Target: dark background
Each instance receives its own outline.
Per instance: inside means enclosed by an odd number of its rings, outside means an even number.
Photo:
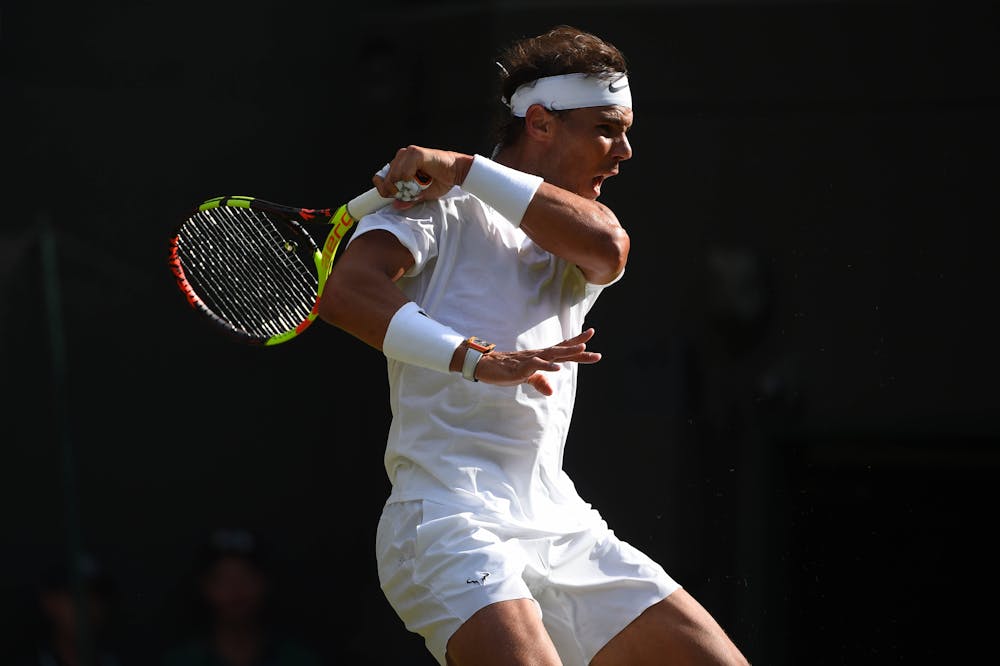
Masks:
[[[5,136],[0,278],[0,415],[0,656],[24,647],[32,587],[43,566],[80,545],[114,574],[120,593],[115,637],[131,664],[149,664],[180,635],[190,558],[213,528],[235,526],[255,530],[279,556],[277,599],[284,622],[336,664],[431,664],[419,639],[405,632],[378,588],[373,555],[374,527],[388,489],[381,458],[388,417],[382,356],[322,323],[290,344],[263,350],[238,347],[201,325],[175,288],[166,264],[166,238],[186,208],[215,195],[240,193],[298,206],[333,207],[369,187],[371,175],[407,142],[488,154],[496,55],[506,42],[564,22],[596,32],[619,46],[630,60],[636,119],[630,136],[635,153],[603,195],[633,238],[627,277],[601,298],[590,317],[604,361],[584,370],[565,463],[581,492],[601,510],[618,535],[647,551],[713,612],[756,665],[916,663],[991,653],[996,482],[1000,465],[996,328],[998,25],[991,4],[830,2],[420,3],[198,3],[105,2],[61,5],[13,0],[0,13]]]

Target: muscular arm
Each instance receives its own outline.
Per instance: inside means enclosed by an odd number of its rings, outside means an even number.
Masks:
[[[319,318],[351,334],[380,351],[390,319],[395,312],[409,300],[394,283],[413,265],[413,256],[392,234],[383,230],[372,230],[354,239],[335,264],[325,286],[319,309]]]
[[[363,234],[352,241],[335,265],[327,281],[319,309],[319,318],[338,327],[377,349],[382,350],[384,338],[391,318],[409,299],[395,284],[414,263],[413,257],[394,235],[384,230],[376,229]],[[457,372],[461,370],[465,349],[464,343],[456,349],[450,365],[451,370]]]
[[[520,224],[525,233],[542,248],[578,266],[588,281],[594,284],[607,284],[617,277],[625,267],[630,247],[629,237],[614,214],[607,206],[547,182],[542,182],[528,206]],[[434,181],[424,197],[429,199],[441,196],[455,184],[462,185],[472,165],[474,156],[455,152],[430,149],[412,145],[399,150],[385,179],[377,177],[373,180],[383,196],[395,196],[395,180],[411,180],[418,171],[430,176]],[[414,204],[398,202],[394,206],[404,208]]]
[[[394,284],[413,264],[412,255],[392,234],[384,230],[372,230],[354,239],[338,260],[327,281],[319,308],[319,317],[381,351],[386,332],[393,315],[410,299]],[[576,336],[543,349],[510,351],[497,350],[485,356],[477,369],[477,379],[488,383],[507,386],[528,383],[545,395],[551,395],[553,389],[543,372],[558,371],[563,362],[594,363],[600,360],[600,354],[586,350],[586,344],[594,334],[594,329],[587,329]],[[467,346],[463,343],[454,350],[449,367],[451,372],[461,372]]]
[[[630,246],[629,237],[611,210],[599,202],[586,199],[559,187],[543,182],[530,203],[521,222],[521,229],[542,248],[577,265],[588,281],[594,284],[607,284],[620,274],[625,266]]]

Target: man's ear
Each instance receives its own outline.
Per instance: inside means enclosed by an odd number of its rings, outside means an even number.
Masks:
[[[545,142],[551,140],[554,133],[554,123],[556,119],[555,115],[550,112],[540,104],[533,104],[528,109],[525,116],[525,130],[529,136],[533,140]]]

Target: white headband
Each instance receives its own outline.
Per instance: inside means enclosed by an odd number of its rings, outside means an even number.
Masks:
[[[524,117],[529,107],[534,104],[540,104],[550,110],[561,110],[610,105],[620,105],[631,109],[632,101],[627,75],[619,73],[606,78],[597,75],[582,73],[573,73],[562,75],[544,77],[518,87],[507,104],[514,116]]]

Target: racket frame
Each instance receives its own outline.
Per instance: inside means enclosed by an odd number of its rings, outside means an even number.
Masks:
[[[255,346],[272,346],[284,343],[298,336],[310,326],[318,316],[320,303],[326,282],[341,243],[347,234],[361,218],[378,210],[394,201],[395,199],[382,197],[374,187],[333,210],[290,207],[254,197],[231,195],[211,198],[198,205],[187,217],[171,238],[168,263],[178,287],[191,307],[202,314],[231,336],[242,342]],[[300,231],[314,246],[313,258],[318,284],[313,304],[307,316],[293,328],[267,338],[258,337],[239,330],[230,324],[205,303],[192,286],[185,274],[178,248],[178,241],[182,227],[196,214],[222,207],[245,208],[277,214]],[[302,223],[332,225],[321,247],[316,243]]]

